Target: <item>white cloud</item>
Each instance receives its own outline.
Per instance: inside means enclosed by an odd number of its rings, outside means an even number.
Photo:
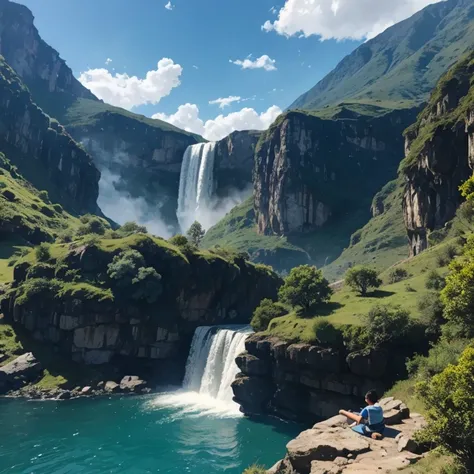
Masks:
[[[216,141],[225,137],[235,130],[266,130],[283,111],[276,105],[272,106],[265,112],[259,114],[252,108],[244,108],[237,112],[234,112],[227,115],[220,115],[212,119],[205,122],[199,117],[199,108],[194,104],[188,103],[180,106],[175,114],[169,115],[159,113],[152,116],[152,118],[163,120],[187,131],[199,134],[209,140]]]
[[[276,61],[272,59],[267,55],[263,55],[255,60],[248,58],[241,60],[234,60],[236,61],[229,60],[229,62],[238,65],[243,69],[263,69],[267,71],[274,71],[277,69],[275,65]]]
[[[168,1],[168,2],[165,6],[166,9],[171,11],[172,10],[174,9],[174,5],[170,2],[172,1]]]
[[[143,79],[125,73],[112,75],[107,69],[91,69],[81,73],[79,80],[83,85],[89,89],[99,98],[112,105],[119,106],[128,109],[145,104],[156,104],[164,97],[168,96],[172,89],[180,85],[180,77],[183,69],[179,64],[175,64],[172,59],[164,58],[158,62],[156,70],[148,71]]]
[[[274,6],[273,6],[269,9],[269,13],[270,12],[275,15],[278,13],[278,9]]]
[[[209,102],[210,105],[219,105],[220,108],[223,109],[228,106],[235,102],[239,103],[242,99],[242,98],[239,96],[231,96],[224,98],[220,98],[210,101]],[[244,99],[242,100],[247,100],[249,99]]]
[[[107,58],[105,62],[106,65],[110,65],[108,64],[112,63],[113,60],[111,58]]]
[[[192,67],[197,70],[200,68],[196,65],[193,65]]]
[[[262,27],[264,31],[275,31],[281,35],[292,36],[307,36],[315,35],[320,36],[321,40],[336,39],[336,40],[349,39],[359,40],[372,38],[394,24],[403,20],[430,4],[444,0],[306,0],[287,0],[279,12],[278,19],[272,22],[268,19]]]

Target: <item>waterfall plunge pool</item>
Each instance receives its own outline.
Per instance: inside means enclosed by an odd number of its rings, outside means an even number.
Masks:
[[[203,327],[196,330],[189,355],[183,389],[136,397],[118,397],[74,400],[61,402],[51,401],[42,402],[4,399],[0,403],[0,474],[48,474],[157,473],[182,474],[188,472],[194,474],[241,474],[246,467],[254,463],[269,467],[285,455],[285,444],[302,430],[300,426],[273,419],[262,419],[257,422],[243,417],[232,399],[230,384],[238,370],[234,358],[243,350],[245,339],[251,331],[244,327]]]

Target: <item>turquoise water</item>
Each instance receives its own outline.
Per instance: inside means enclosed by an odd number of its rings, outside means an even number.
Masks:
[[[269,467],[284,455],[286,443],[300,431],[301,427],[270,419],[265,423],[252,421],[238,415],[235,410],[193,393],[173,393],[153,396],[71,400],[62,402],[28,402],[20,400],[0,400],[0,473],[68,474],[73,473],[175,473],[212,474],[216,473],[241,474],[244,468],[255,462]]]

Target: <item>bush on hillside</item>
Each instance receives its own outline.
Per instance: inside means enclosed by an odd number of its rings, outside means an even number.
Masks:
[[[393,268],[389,273],[388,278],[388,282],[389,284],[393,284],[404,280],[408,278],[409,276],[408,271],[403,268],[398,267],[400,268]]]
[[[15,201],[16,197],[15,193],[7,189],[5,189],[2,193],[2,194],[7,200],[11,202]]]
[[[361,350],[367,348],[369,345],[368,335],[366,330],[364,326],[349,325],[345,325],[341,328],[342,332],[344,345],[350,353],[351,352]]]
[[[409,312],[398,307],[393,307],[385,305],[376,305],[362,318],[367,336],[366,336],[370,346],[376,348],[394,341],[399,340],[409,332],[411,324]]]
[[[446,321],[443,315],[444,310],[444,306],[440,298],[439,293],[431,292],[418,299],[417,304],[420,315],[420,322],[426,326],[426,330],[427,336],[437,339],[441,334],[441,327]]]
[[[53,204],[52,206],[55,212],[56,211],[58,213],[62,213],[63,211],[63,207],[59,204]]]
[[[351,288],[355,291],[359,292],[361,296],[366,296],[370,288],[378,288],[382,283],[378,276],[377,272],[373,269],[363,266],[357,266],[348,270],[345,277],[345,284]]]
[[[121,226],[118,230],[119,233],[125,236],[138,233],[144,233],[144,234],[148,233],[148,231],[146,227],[138,224],[135,222],[127,222]]]
[[[45,190],[43,190],[39,192],[38,195],[39,198],[46,203],[50,204],[50,200],[48,192]]]
[[[276,318],[286,315],[288,312],[284,306],[280,303],[276,303],[269,299],[263,299],[260,304],[255,310],[252,318],[250,324],[255,331],[263,331],[267,330],[271,321]]]
[[[86,215],[88,216],[82,216],[81,219],[82,224],[78,227],[77,231],[77,235],[80,236],[88,235],[89,234],[104,235],[106,231],[110,228],[109,224],[103,219],[96,216],[92,216]]]
[[[428,426],[416,435],[418,440],[422,442],[429,442],[444,447],[458,459],[468,472],[474,472],[474,346],[471,345],[464,350],[457,365],[450,365],[441,373],[433,377],[430,381],[420,383],[417,387],[417,392],[423,399],[428,407],[427,420]]]
[[[57,239],[59,243],[69,243],[73,241],[73,233],[71,229],[67,229],[62,232],[58,234]]]
[[[15,304],[22,305],[29,303],[35,296],[40,295],[42,301],[56,296],[61,287],[60,283],[56,279],[37,278],[26,280],[19,288],[17,291],[17,296]]]
[[[188,236],[190,241],[194,246],[199,247],[204,236],[206,231],[203,228],[201,224],[197,221],[195,221],[190,227],[187,233]]]
[[[445,284],[445,278],[439,274],[436,270],[431,270],[426,277],[425,286],[427,289],[439,291],[444,288]]]
[[[114,257],[112,261],[108,266],[107,274],[111,279],[116,281],[119,286],[130,286],[133,280],[137,275],[138,269],[145,266],[144,258],[141,253],[136,250],[131,249],[122,252]]]
[[[445,247],[437,253],[436,258],[437,265],[440,267],[443,267],[447,265],[453,260],[457,253],[457,248],[453,245],[448,245]]]
[[[451,266],[451,272],[446,279],[446,284],[441,293],[441,299],[445,307],[444,314],[447,320],[451,321],[461,327],[466,337],[474,337],[474,260],[469,260],[465,262],[454,262]]]
[[[340,344],[343,340],[343,336],[342,331],[329,322],[325,320],[317,320],[313,323],[313,327],[312,327],[315,338],[317,342],[323,345],[335,346]]]
[[[138,269],[138,272],[135,278],[133,278],[132,282],[134,290],[132,296],[135,300],[144,300],[149,304],[156,302],[162,292],[161,275],[157,273],[155,269],[151,267],[143,267]]]
[[[35,253],[36,259],[40,262],[46,262],[51,259],[51,248],[50,244],[46,243],[41,243],[40,245],[35,248]]]
[[[189,244],[189,241],[187,237],[180,234],[177,234],[169,239],[169,242],[173,245],[178,246],[176,247],[181,247],[185,246]]]
[[[281,287],[278,294],[280,301],[288,304],[294,307],[298,306],[307,311],[316,306],[328,302],[333,292],[329,285],[329,282],[323,277],[322,272],[313,266],[305,265],[293,268]]]

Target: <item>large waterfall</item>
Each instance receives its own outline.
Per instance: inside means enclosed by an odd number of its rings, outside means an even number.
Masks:
[[[173,393],[160,396],[152,402],[154,406],[180,408],[183,414],[216,414],[220,416],[235,416],[240,414],[238,405],[232,401],[233,395],[231,385],[239,370],[235,362],[236,357],[245,350],[245,341],[252,331],[248,326],[205,326],[196,328],[187,362],[183,390]]]
[[[207,227],[211,212],[211,201],[214,189],[214,172],[215,143],[201,143],[187,147],[183,157],[180,178],[177,216],[182,231],[185,232],[196,219]]]

